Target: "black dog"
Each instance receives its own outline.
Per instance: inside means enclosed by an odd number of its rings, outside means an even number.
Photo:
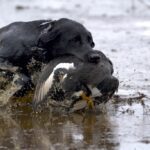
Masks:
[[[79,23],[72,20],[66,19],[61,19],[56,21],[46,20],[42,20],[27,22],[16,22],[9,25],[0,29],[0,70],[4,70],[19,74],[20,78],[19,82],[23,85],[27,83],[31,80],[30,74],[27,68],[27,66],[31,59],[32,58],[41,62],[46,63],[55,58],[61,55],[66,55],[71,54],[78,58],[82,59],[84,54],[89,51],[94,47],[94,43],[91,34],[84,26]]]
[[[103,101],[107,102],[117,89],[118,89],[119,83],[118,79],[116,77],[112,76],[113,72],[113,65],[112,63],[102,52],[94,50],[94,51],[87,52],[84,57],[84,60],[81,60],[76,57],[72,56],[67,56],[59,57],[49,62],[43,70],[36,87],[33,103],[34,107],[38,106],[37,105],[45,100],[47,95],[51,95],[49,96],[56,101],[65,100],[65,98],[69,98],[70,99],[76,93],[80,93],[80,91],[86,91],[86,96],[88,97],[94,93],[95,93],[95,89],[98,93],[103,95]],[[95,98],[98,100],[99,96]],[[64,94],[63,96],[63,92],[64,90]]]

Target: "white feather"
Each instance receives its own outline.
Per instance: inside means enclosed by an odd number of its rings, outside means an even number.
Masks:
[[[81,91],[75,92],[73,95],[73,96],[78,97],[80,97],[83,93],[82,89]]]
[[[88,87],[91,91],[92,93],[92,97],[102,96],[100,95],[102,95],[100,91],[100,90],[95,87],[93,87],[90,85],[88,85]]]
[[[66,73],[63,77],[62,82],[64,81],[67,76],[67,75]]]
[[[40,89],[41,93],[40,91],[39,94],[38,98],[41,100],[44,98],[52,86],[53,85],[54,75],[55,70],[59,69],[60,68],[64,68],[68,70],[71,69],[75,69],[74,63],[61,63],[56,66],[55,67],[50,75],[47,79],[42,85]],[[66,73],[64,77],[64,80],[67,75]]]

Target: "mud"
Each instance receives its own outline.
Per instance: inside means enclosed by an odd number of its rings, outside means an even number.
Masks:
[[[105,111],[81,113],[64,114],[57,112],[53,113],[49,110],[44,110],[41,112],[37,113],[32,110],[30,103],[27,104],[27,99],[23,102],[12,106],[6,109],[1,109],[0,116],[1,123],[0,126],[0,145],[1,145],[0,149],[58,149],[62,150],[75,149],[107,149],[111,150],[126,149],[128,145],[128,149],[149,149],[150,137],[149,138],[150,128],[149,129],[150,121],[150,107],[148,104],[149,99],[145,98],[147,97],[141,98],[139,94],[139,98],[130,99],[130,105],[127,101],[129,98],[126,97],[126,102],[123,98],[119,97],[119,99],[115,97],[109,102],[104,106],[102,106]],[[122,98],[123,102],[117,102],[121,100]],[[144,104],[140,102],[144,100]]]

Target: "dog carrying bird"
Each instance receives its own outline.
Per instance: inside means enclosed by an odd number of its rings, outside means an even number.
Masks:
[[[39,103],[44,103],[45,101],[49,101],[52,99],[58,102],[63,101],[68,98],[71,102],[70,108],[74,106],[76,103],[82,101],[80,100],[85,100],[86,104],[85,107],[94,108],[94,102],[92,97],[96,97],[97,100],[102,95],[106,96],[107,94],[107,100],[104,101],[108,101],[108,97],[109,99],[114,93],[117,89],[119,84],[118,79],[112,76],[113,72],[113,66],[111,62],[102,52],[95,50],[93,51],[87,52],[82,60],[75,57],[71,55],[67,56],[59,57],[53,60],[44,68],[37,84],[34,96],[33,103],[34,107],[36,107],[41,104]]]

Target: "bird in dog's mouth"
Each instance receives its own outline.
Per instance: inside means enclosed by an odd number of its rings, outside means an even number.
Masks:
[[[85,56],[85,60],[80,60],[73,56],[65,56],[52,60],[45,68],[38,82],[35,93],[34,97],[33,102],[35,109],[39,104],[49,100],[50,99],[54,100],[59,103],[67,99],[69,100],[69,110],[78,110],[87,108],[90,109],[94,109],[94,106],[102,102],[107,102],[117,89],[118,89],[119,83],[118,79],[112,76],[113,70],[113,66],[111,61],[100,51],[95,50],[91,52],[88,52]]]

